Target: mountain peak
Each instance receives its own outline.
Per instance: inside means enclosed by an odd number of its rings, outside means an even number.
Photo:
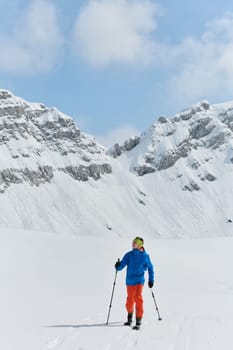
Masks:
[[[204,159],[210,159],[219,152],[224,151],[231,155],[226,160],[231,164],[233,156],[232,148],[233,136],[233,102],[217,105],[211,105],[206,101],[202,101],[176,114],[170,118],[162,116],[137,138],[130,138],[121,146],[117,144],[110,149],[109,153],[115,157],[119,156],[123,153],[125,153],[130,163],[130,170],[140,176],[159,171],[165,170],[176,166],[176,168],[183,167],[188,168],[194,166],[192,163],[199,164],[199,170]],[[127,149],[124,145],[128,143],[132,146]]]
[[[77,179],[86,181],[90,176],[98,180],[102,174],[111,172],[111,167],[108,162],[104,147],[97,144],[94,138],[81,132],[72,118],[62,113],[57,108],[48,108],[42,104],[34,103],[30,103],[20,98],[15,96],[6,90],[0,90],[0,150],[2,156],[0,162],[0,191],[3,192],[12,184],[26,182],[37,186],[43,183],[51,181],[55,172],[63,172]]]

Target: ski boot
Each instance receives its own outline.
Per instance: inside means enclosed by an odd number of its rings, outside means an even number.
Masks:
[[[140,318],[136,318],[136,323],[134,327],[133,326],[133,330],[139,330],[141,326],[141,323],[142,319]]]
[[[126,326],[131,326],[132,322],[133,313],[128,313],[127,320],[124,324]]]

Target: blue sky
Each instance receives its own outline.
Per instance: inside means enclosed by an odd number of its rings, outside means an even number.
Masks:
[[[0,0],[0,88],[7,89],[29,101],[42,102],[48,106],[55,106],[65,113],[74,117],[81,130],[95,135],[104,143],[111,143],[142,131],[149,127],[161,114],[169,116],[203,99],[213,103],[233,100],[233,3],[229,1],[199,0],[165,0],[161,1],[139,0]]]

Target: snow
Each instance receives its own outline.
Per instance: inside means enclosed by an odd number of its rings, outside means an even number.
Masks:
[[[202,152],[195,150],[192,160],[196,159],[202,163],[202,167],[196,170],[186,166],[189,159],[183,158],[178,161],[173,168],[168,171],[162,171],[142,177],[136,176],[126,170],[128,162],[127,155],[123,155],[119,160],[112,160],[113,173],[104,176],[98,181],[91,179],[87,182],[80,182],[61,172],[56,172],[50,183],[46,183],[38,187],[27,184],[16,184],[9,187],[5,193],[0,195],[0,225],[2,229],[6,227],[41,230],[75,235],[79,235],[104,236],[122,236],[129,235],[124,232],[126,226],[129,232],[142,231],[150,237],[199,237],[228,236],[233,234],[232,226],[226,220],[233,217],[232,204],[232,165],[223,161],[221,153],[216,153],[212,160],[208,151]],[[184,191],[180,189],[193,180],[195,176],[199,178],[205,177],[207,173],[213,173],[218,180],[212,182],[199,180],[202,187],[201,191]],[[205,161],[206,157],[209,161]]]
[[[1,326],[0,349],[9,350],[112,350],[116,349],[171,350],[211,350],[230,349],[232,344],[233,310],[232,256],[233,238],[224,238],[173,240],[159,240],[145,236],[145,246],[154,264],[156,281],[154,291],[157,303],[163,320],[159,322],[150,290],[145,283],[144,292],[144,302],[145,312],[141,329],[138,333],[122,325],[126,318],[125,304],[125,271],[118,272],[111,313],[108,327],[106,324],[115,273],[114,264],[118,257],[122,257],[125,252],[131,249],[131,241],[137,233],[143,235],[139,230],[132,231],[125,227],[126,238],[101,237],[101,232],[95,232],[98,237],[79,236],[59,235],[47,232],[1,229],[0,242],[0,274],[1,278],[0,299],[0,322]],[[100,229],[92,226],[92,231]]]
[[[49,110],[47,110],[42,114],[38,120],[38,121],[39,124],[43,124],[49,122],[55,122],[62,118],[64,120],[68,120],[72,121],[73,119],[69,116],[65,115],[65,114],[60,112],[57,108],[53,108]]]

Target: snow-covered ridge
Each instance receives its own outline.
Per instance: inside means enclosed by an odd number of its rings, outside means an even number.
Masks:
[[[62,171],[79,180],[87,180],[90,176],[98,180],[102,173],[111,173],[111,167],[105,154],[105,149],[101,145],[97,144],[94,138],[81,132],[74,122],[72,118],[62,113],[55,108],[47,108],[43,104],[33,103],[29,103],[22,99],[13,95],[8,91],[0,90],[0,150],[1,154],[0,163],[0,191],[2,192],[13,183],[17,183],[28,182],[35,185],[49,181],[53,178],[55,171]]]
[[[199,190],[201,181],[205,180],[214,181],[217,176],[208,171],[207,163],[212,163],[215,156],[222,154],[223,161],[227,164],[233,165],[233,102],[224,104],[211,106],[208,102],[203,101],[177,114],[173,118],[160,117],[151,127],[136,138],[130,138],[121,146],[117,144],[112,147],[108,153],[115,157],[125,153],[130,163],[130,170],[140,176],[150,173],[161,171],[171,168],[176,169],[177,175],[179,177],[183,176],[188,169],[195,170],[195,179],[190,186],[184,185],[182,189]],[[131,145],[127,150],[127,145]]]

